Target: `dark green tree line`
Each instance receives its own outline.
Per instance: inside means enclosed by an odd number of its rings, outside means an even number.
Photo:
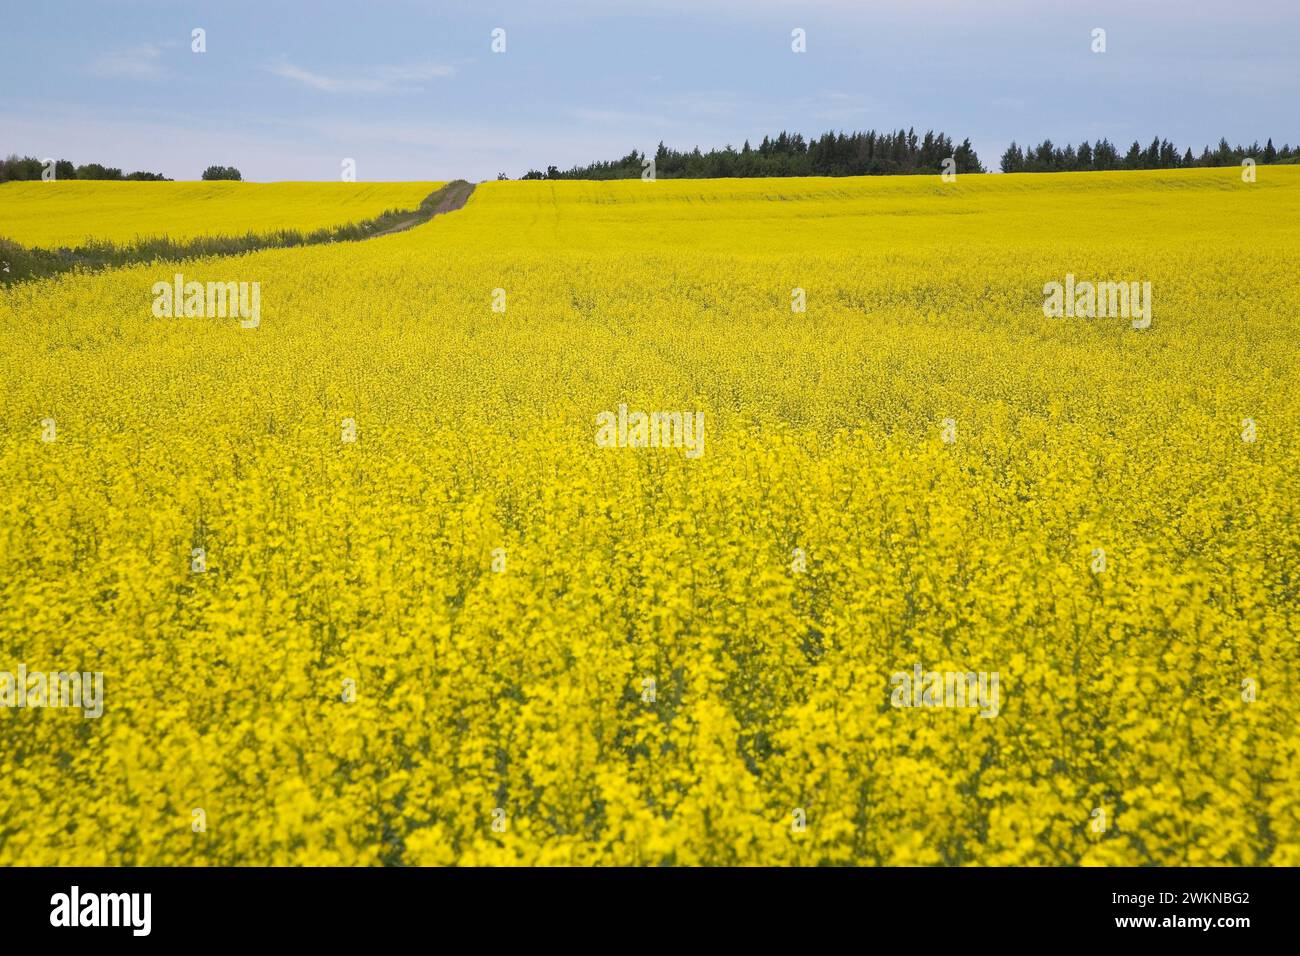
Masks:
[[[958,144],[941,132],[928,131],[921,137],[913,129],[888,132],[825,133],[814,139],[805,139],[802,134],[783,131],[775,137],[765,136],[756,148],[746,141],[739,150],[732,146],[702,152],[698,146],[689,151],[670,149],[661,142],[653,156],[656,178],[733,178],[803,176],[848,176],[941,173],[945,159],[953,159],[956,173],[985,171],[968,139]],[[548,165],[546,171],[530,170],[522,179],[572,179],[599,180],[640,178],[648,155],[635,149],[622,158],[563,170]]]
[[[53,171],[55,180],[119,180],[142,181],[168,181],[162,174],[139,171],[124,174],[120,168],[106,167],[98,163],[92,163],[76,166],[70,161],[62,159],[56,161]],[[41,180],[46,166],[44,161],[29,156],[19,157],[14,153],[0,161],[0,182],[15,181]]]
[[[1023,149],[1013,141],[1001,158],[1000,168],[1004,172],[1054,172],[1238,166],[1244,158],[1253,158],[1258,164],[1293,163],[1300,159],[1300,147],[1294,150],[1288,144],[1276,150],[1271,137],[1263,148],[1256,142],[1248,147],[1229,145],[1226,139],[1221,138],[1216,150],[1206,146],[1198,158],[1189,148],[1180,153],[1171,141],[1157,137],[1145,148],[1136,140],[1122,156],[1107,138],[1090,145],[1085,139],[1077,148],[1068,143],[1063,149],[1046,139],[1038,145]]]

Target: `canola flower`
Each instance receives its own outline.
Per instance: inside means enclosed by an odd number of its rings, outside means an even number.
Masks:
[[[1300,563],[1297,336],[1300,170],[1277,167],[1244,184],[1233,170],[937,178],[480,184],[464,210],[384,239],[186,262],[187,279],[261,282],[261,323],[151,315],[150,288],[175,270],[145,265],[0,289],[0,636],[0,670],[103,672],[103,714],[0,707],[0,864],[1296,865],[1300,860],[1297,652]],[[1042,287],[1068,274],[1152,283],[1152,323],[1044,316]],[[596,415],[621,406],[702,413],[706,451],[598,445]],[[996,673],[996,707],[894,706],[891,674]]]
[[[178,240],[296,230],[304,233],[374,219],[387,210],[413,209],[441,183],[318,183],[298,182],[252,183],[224,181],[162,182],[58,181],[20,181],[0,184],[0,236],[31,248],[53,249],[79,246],[92,239],[121,245],[163,236]]]

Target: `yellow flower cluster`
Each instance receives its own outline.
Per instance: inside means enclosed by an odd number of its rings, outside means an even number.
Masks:
[[[311,183],[305,182],[251,183],[225,181],[169,182],[59,181],[0,183],[0,236],[31,248],[78,247],[89,240],[110,241],[120,245],[151,238],[186,240],[214,236],[240,236],[285,230],[312,231],[351,224],[378,217],[387,210],[412,210],[441,183]]]
[[[63,708],[0,708],[0,864],[1263,864],[1300,865],[1300,449],[1300,281],[1300,168],[1263,168],[1249,185],[1233,170],[893,179],[480,184],[465,209],[386,238],[66,277],[0,289],[0,670],[103,672],[103,717]],[[1153,323],[1044,316],[1043,286],[1066,277],[1152,283]],[[154,318],[150,288],[179,270],[188,280],[260,282],[260,326],[229,318]],[[704,413],[705,451],[597,445],[597,416],[627,407]],[[997,716],[966,708],[893,706],[891,675],[923,671],[998,674]]]

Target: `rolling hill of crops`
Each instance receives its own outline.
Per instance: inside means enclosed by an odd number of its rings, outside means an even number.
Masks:
[[[56,708],[0,711],[0,864],[1300,864],[1300,604],[1300,280],[1300,168],[1261,168],[1255,184],[1231,170],[870,179],[483,183],[463,209],[396,236],[26,282],[0,292],[0,669],[103,672],[103,716]],[[1150,282],[1150,319],[1045,315],[1045,286],[1079,282]],[[153,227],[115,204],[113,183],[46,218],[35,183],[20,203],[32,228],[127,236]],[[155,308],[178,271],[186,283],[259,283],[259,322]],[[899,674],[996,674],[996,696],[977,708],[897,694]],[[602,441],[602,425],[643,412],[702,422],[691,446]]]
[[[305,233],[375,218],[387,210],[414,209],[439,183],[335,183],[155,182],[37,181],[0,184],[0,237],[31,248],[75,247],[92,240],[123,245],[161,236],[180,241],[212,236],[233,236],[291,230]]]

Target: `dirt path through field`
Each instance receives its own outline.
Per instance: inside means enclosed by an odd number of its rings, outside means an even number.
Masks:
[[[475,184],[462,180],[456,180],[449,183],[436,193],[438,197],[431,211],[424,205],[410,218],[397,223],[370,237],[375,238],[407,230],[441,214],[462,209],[475,188]]]
[[[0,237],[0,287],[57,274],[77,268],[94,271],[148,261],[180,261],[201,256],[241,254],[267,248],[286,248],[340,241],[363,241],[403,231],[428,221],[437,215],[462,209],[476,185],[463,180],[454,180],[427,196],[417,208],[397,217],[386,213],[377,220],[388,224],[376,232],[369,232],[375,222],[346,225],[333,229],[323,229],[306,236],[290,231],[264,236],[199,237],[186,242],[154,241],[143,245],[118,248],[108,244],[92,247],[52,250],[28,249]]]

